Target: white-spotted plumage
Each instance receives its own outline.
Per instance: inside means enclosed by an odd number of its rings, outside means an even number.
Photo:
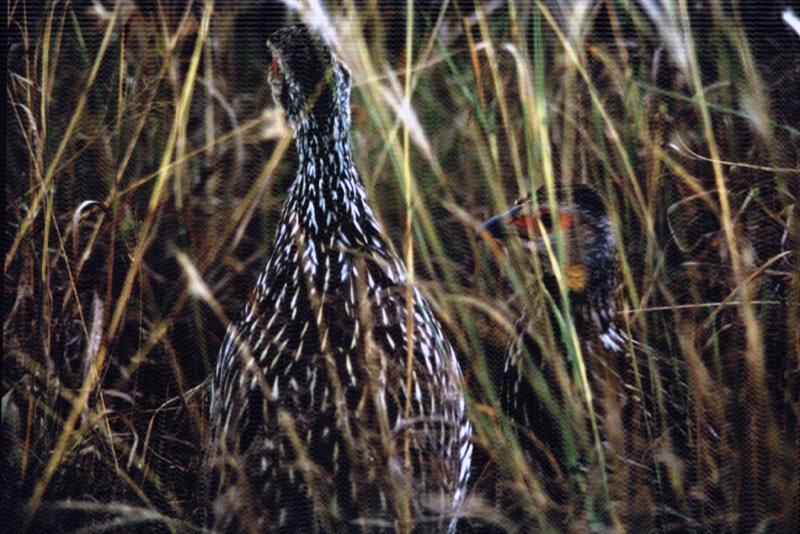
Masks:
[[[282,105],[293,130],[299,159],[297,175],[284,206],[272,251],[249,302],[229,328],[214,374],[210,412],[212,441],[210,457],[214,526],[225,531],[334,531],[367,529],[369,525],[436,531],[454,529],[456,512],[465,495],[472,448],[460,369],[454,353],[428,303],[416,289],[407,288],[405,267],[391,248],[366,201],[366,195],[352,161],[348,135],[350,123],[350,74],[327,43],[302,25],[279,31],[268,40],[273,57],[271,77],[274,98]],[[406,324],[409,294],[415,327],[413,339],[407,339]],[[411,368],[405,366],[409,342],[414,347]],[[409,374],[412,380],[412,393],[405,390]]]

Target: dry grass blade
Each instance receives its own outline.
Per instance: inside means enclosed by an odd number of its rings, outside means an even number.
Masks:
[[[202,473],[208,430],[209,378],[229,320],[246,299],[264,263],[296,165],[291,132],[271,98],[266,36],[299,19],[328,35],[353,73],[351,143],[369,202],[408,270],[407,297],[417,291],[432,303],[464,370],[476,455],[460,527],[473,532],[548,530],[798,531],[800,393],[800,216],[800,77],[800,44],[795,13],[761,3],[639,1],[368,3],[350,1],[118,2],[12,3],[9,8],[4,237],[2,468],[0,523],[18,531],[203,531],[208,506]],[[535,255],[519,241],[493,242],[480,224],[544,185],[537,207],[557,208],[556,186],[567,183],[587,184],[602,195],[620,257],[617,319],[628,339],[622,363],[597,370],[570,304],[568,243],[556,238]],[[534,336],[543,358],[527,357],[523,383],[535,393],[563,447],[557,452],[543,429],[524,427],[507,410],[501,389],[507,345],[518,333],[517,319],[532,308],[546,316]],[[298,453],[321,508],[331,504],[330,489],[297,437]],[[393,504],[404,528],[413,529],[403,480],[393,479]],[[376,422],[370,447],[402,448],[389,421]],[[364,466],[365,476],[391,477],[387,469]],[[363,530],[386,526],[359,518]],[[375,358],[376,347],[363,346],[363,358]],[[353,438],[350,457],[359,459],[358,438]],[[283,418],[289,434],[298,422]]]

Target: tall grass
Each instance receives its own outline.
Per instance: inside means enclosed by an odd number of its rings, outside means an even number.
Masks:
[[[261,268],[294,167],[289,131],[273,106],[266,81],[266,36],[289,21],[304,20],[324,29],[354,73],[353,132],[354,155],[374,210],[451,335],[466,373],[477,451],[472,487],[464,512],[464,528],[520,530],[609,526],[616,529],[795,531],[800,523],[800,402],[800,269],[797,265],[800,132],[800,37],[781,22],[779,10],[735,3],[621,2],[458,2],[402,6],[378,2],[300,2],[300,11],[289,14],[277,3],[24,3],[10,5],[4,236],[3,521],[14,529],[201,530],[205,518],[201,465],[207,430],[207,383],[228,318],[239,309]],[[554,502],[540,473],[527,464],[496,393],[504,352],[521,309],[539,304],[541,272],[552,267],[513,245],[507,251],[475,239],[480,222],[540,185],[572,181],[590,184],[606,197],[621,253],[624,326],[650,350],[633,361],[637,369],[662,375],[656,410],[667,415],[647,433],[595,434],[577,422],[587,405],[568,372],[560,384],[570,396],[561,420],[588,472],[565,502]],[[638,456],[605,459],[603,441],[629,443]],[[497,491],[516,496],[514,510],[495,506]],[[540,340],[558,353],[558,324]]]

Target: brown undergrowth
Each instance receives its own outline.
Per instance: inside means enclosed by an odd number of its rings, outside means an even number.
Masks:
[[[9,5],[4,240],[3,419],[3,522],[14,530],[200,531],[205,520],[202,463],[207,430],[208,381],[225,327],[249,293],[268,250],[283,198],[295,170],[289,132],[273,106],[266,81],[266,35],[292,20],[323,22],[355,77],[352,143],[372,206],[399,251],[413,246],[416,278],[451,334],[467,378],[476,449],[473,481],[464,511],[464,530],[592,529],[683,531],[796,531],[799,521],[800,273],[797,262],[800,141],[800,37],[781,20],[781,9],[715,3],[592,1],[580,10],[559,2],[453,2],[406,9],[390,2],[301,3],[301,12],[288,14],[277,2],[129,2],[18,3]],[[649,347],[637,364],[660,375],[654,408],[663,416],[654,428],[607,424],[609,442],[630,444],[631,457],[604,458],[585,425],[564,419],[585,464],[578,489],[555,503],[540,473],[526,465],[496,395],[503,354],[517,315],[539,283],[528,257],[475,239],[480,221],[547,181],[589,183],[606,197],[621,250],[623,321],[633,337]],[[514,511],[494,506],[497,487],[517,496]],[[586,407],[585,399],[569,390],[574,415]],[[624,421],[611,404],[604,417]]]

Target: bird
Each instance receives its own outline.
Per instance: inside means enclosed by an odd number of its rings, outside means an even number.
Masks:
[[[222,532],[359,532],[364,531],[453,532],[470,473],[472,427],[468,418],[460,364],[441,324],[417,286],[409,284],[406,267],[392,247],[369,204],[353,159],[350,141],[352,74],[327,38],[303,23],[278,30],[267,39],[271,58],[269,77],[273,98],[280,105],[292,129],[298,160],[296,175],[283,206],[271,250],[250,297],[227,329],[214,371],[210,407],[211,452],[208,457],[212,526]]]
[[[631,338],[620,323],[618,295],[619,267],[617,243],[605,202],[592,187],[581,184],[555,184],[550,188],[544,186],[514,204],[507,212],[490,218],[480,227],[484,236],[506,243],[517,239],[540,263],[541,283],[532,288],[507,348],[500,379],[500,404],[513,427],[527,462],[544,480],[544,488],[555,508],[563,507],[568,495],[582,491],[590,455],[612,465],[618,481],[632,468],[628,459],[647,447],[638,436],[651,432],[645,426],[655,424],[650,413],[651,391],[658,387],[658,376],[643,372],[643,346]],[[507,508],[514,505],[513,497],[502,504]],[[596,433],[590,423],[593,418],[598,421]],[[629,476],[651,476],[639,471]],[[579,402],[590,397],[594,402]],[[598,443],[603,452],[597,454]]]

